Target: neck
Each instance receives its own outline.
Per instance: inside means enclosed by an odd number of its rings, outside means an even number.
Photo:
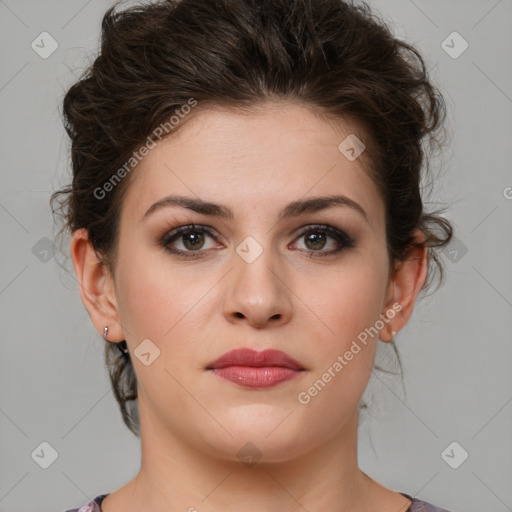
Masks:
[[[142,461],[139,473],[126,487],[125,494],[129,506],[123,510],[139,510],[146,509],[157,511],[181,510],[191,512],[206,510],[213,512],[229,512],[242,509],[246,512],[287,512],[308,510],[346,512],[366,511],[371,509],[370,498],[376,494],[372,490],[375,483],[359,469],[357,461],[357,433],[358,415],[357,410],[332,438],[325,440],[313,449],[293,459],[280,462],[258,462],[252,465],[208,455],[183,442],[154,420],[145,422],[146,414],[141,413],[141,433]],[[105,508],[105,512],[115,512],[118,507]]]

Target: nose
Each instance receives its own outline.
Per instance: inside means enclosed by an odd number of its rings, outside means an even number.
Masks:
[[[255,328],[283,325],[290,321],[292,309],[290,284],[286,282],[286,276],[283,268],[272,264],[270,250],[264,252],[254,261],[249,263],[235,254],[234,259],[234,268],[228,275],[228,282],[224,305],[224,314],[227,320],[232,323],[246,323]]]

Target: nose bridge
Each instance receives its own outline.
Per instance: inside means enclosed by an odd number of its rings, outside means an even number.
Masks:
[[[234,270],[230,274],[231,281],[225,303],[225,313],[231,321],[235,318],[246,318],[248,322],[254,325],[263,325],[268,321],[273,320],[288,321],[291,311],[291,303],[287,288],[283,283],[284,269],[281,262],[277,260],[269,237],[265,237],[263,233],[258,237],[262,243],[252,236],[248,236],[237,245],[234,256]]]

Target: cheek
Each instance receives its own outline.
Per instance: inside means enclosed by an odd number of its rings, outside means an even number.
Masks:
[[[342,267],[335,273],[318,280],[312,295],[310,291],[308,304],[312,311],[323,321],[316,329],[316,336],[322,341],[314,356],[314,371],[303,390],[303,403],[309,400],[320,413],[322,407],[329,407],[333,404],[344,404],[339,413],[356,406],[367,384],[373,369],[379,334],[380,319],[387,280],[385,257],[379,262],[376,257],[372,259],[356,258]]]
[[[194,275],[185,268],[181,269],[167,264],[166,258],[159,255],[153,256],[141,251],[129,253],[131,257],[119,262],[118,285],[119,305],[122,323],[126,328],[126,337],[133,350],[143,339],[150,339],[161,351],[162,359],[169,368],[176,369],[180,361],[188,360],[191,365],[198,364],[198,356],[205,347],[205,334],[208,328],[207,324],[208,318],[213,318],[215,308],[213,288],[218,280],[217,275]],[[168,349],[173,356],[165,354]]]
[[[118,264],[118,301],[121,318],[127,332],[127,338],[132,338],[132,343],[136,344],[143,339],[150,338],[157,345],[165,338],[165,334],[186,315],[187,311],[191,307],[187,304],[194,298],[190,296],[191,288],[184,283],[177,272],[171,273],[170,267],[165,267],[162,262],[162,258],[152,258],[148,252],[125,249],[124,255],[129,255],[120,258]]]
[[[382,312],[386,283],[386,273],[381,263],[377,265],[353,265],[342,269],[335,275],[323,280],[321,287],[315,287],[315,305],[313,309],[325,323],[332,335],[328,339],[336,339],[341,341],[348,342],[375,324]]]
[[[318,350],[314,355],[313,372],[305,382],[298,400],[313,416],[317,414],[325,417],[325,410],[332,410],[331,417],[324,419],[326,431],[344,423],[347,414],[355,409],[368,383],[374,363],[379,331],[375,324],[380,317],[382,305],[382,297],[385,283],[377,267],[373,270],[362,267],[358,269],[340,271],[334,279],[322,280],[308,304],[312,311],[323,321],[316,329],[316,337],[321,340]]]

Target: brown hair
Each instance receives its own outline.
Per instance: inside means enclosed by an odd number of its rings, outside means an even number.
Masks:
[[[424,60],[414,47],[394,37],[387,25],[373,14],[367,4],[336,0],[170,0],[116,11],[117,4],[103,16],[101,50],[94,62],[68,91],[63,102],[64,125],[70,138],[73,175],[72,184],[52,194],[52,213],[62,212],[65,222],[58,236],[65,230],[87,229],[92,245],[114,276],[120,205],[130,181],[130,173],[102,199],[94,191],[103,186],[151,136],[157,126],[168,121],[175,111],[194,98],[200,107],[213,106],[248,109],[275,98],[299,102],[334,120],[352,120],[367,148],[362,156],[385,201],[388,250],[393,265],[406,257],[408,248],[414,245],[428,247],[428,276],[424,289],[430,287],[433,267],[437,267],[443,281],[443,266],[436,252],[448,244],[452,236],[452,225],[437,212],[425,213],[421,195],[422,168],[429,170],[429,153],[440,140],[445,113],[443,97],[427,76]],[[105,343],[105,357],[113,389],[126,425],[135,435],[139,435],[136,376],[129,355],[123,356],[119,349],[127,346],[123,343]],[[414,228],[420,228],[426,237],[423,244],[412,239]],[[57,209],[53,203],[62,195]]]

